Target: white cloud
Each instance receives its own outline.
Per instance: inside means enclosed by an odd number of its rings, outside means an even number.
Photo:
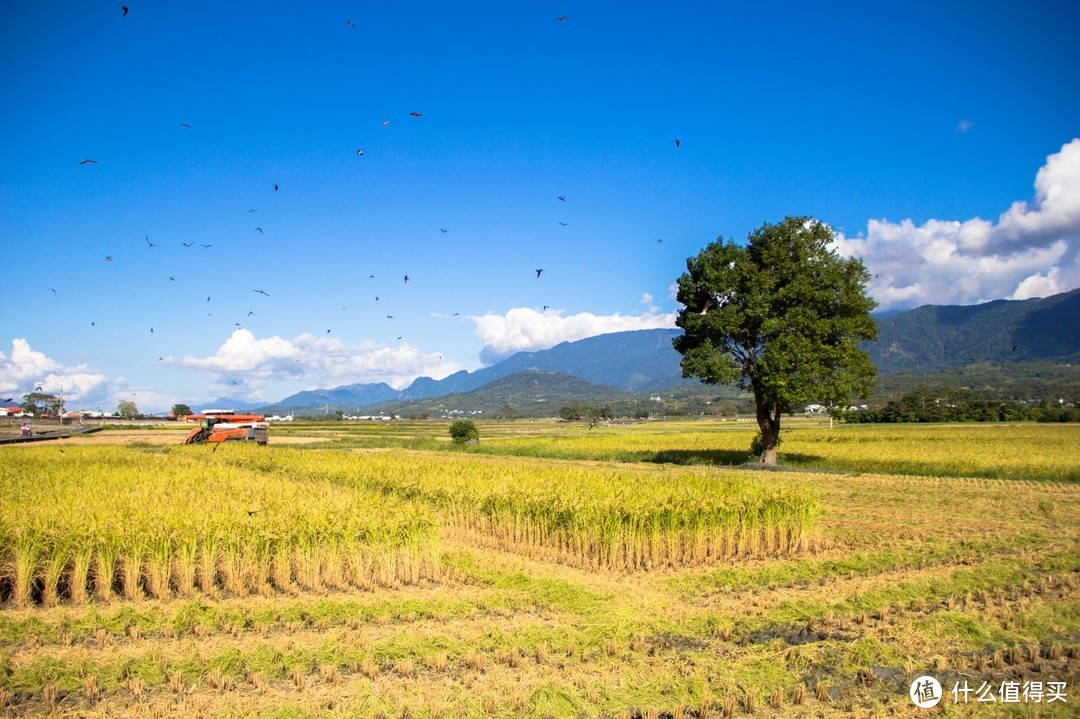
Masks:
[[[850,238],[838,234],[836,247],[843,256],[860,256],[873,276],[868,289],[884,309],[904,309],[926,304],[967,304],[1002,298],[1023,299],[1063,292],[1080,285],[1080,137],[1064,145],[1060,152],[1051,155],[1036,176],[1033,202],[1015,202],[995,223],[979,218],[957,221],[932,219],[919,226],[908,219],[896,224],[883,220],[870,220],[865,236]]]
[[[965,133],[971,130],[974,124],[972,120],[961,120],[957,125],[954,131],[961,133]]]
[[[529,308],[512,308],[502,315],[490,313],[482,316],[469,316],[476,326],[476,333],[484,344],[479,357],[486,364],[496,362],[517,352],[547,349],[565,341],[574,341],[602,334],[632,330],[675,327],[675,313],[660,313],[652,308],[642,315],[597,315],[585,312],[564,317],[561,312],[549,309],[542,312]]]
[[[462,368],[458,363],[444,360],[436,353],[424,353],[407,343],[389,347],[371,341],[349,345],[334,337],[319,337],[303,334],[291,340],[275,336],[259,339],[248,329],[236,329],[213,356],[203,358],[187,356],[178,358],[166,357],[163,363],[208,372],[214,380],[213,390],[241,398],[261,398],[260,389],[269,382],[284,381],[303,381],[313,387],[329,387],[357,383],[385,382],[396,388],[404,387],[421,374],[439,379]]]
[[[1069,287],[1061,276],[1060,268],[1054,266],[1046,274],[1029,276],[1022,281],[1012,296],[1012,299],[1025,299],[1039,297],[1044,297],[1067,291]]]
[[[10,356],[0,352],[0,394],[5,399],[10,397],[17,403],[22,401],[22,396],[41,386],[41,392],[58,395],[62,392],[68,402],[95,403],[114,395],[115,385],[107,376],[84,365],[72,367],[66,366],[38,351],[33,350],[26,339],[17,338],[12,341],[12,351]]]

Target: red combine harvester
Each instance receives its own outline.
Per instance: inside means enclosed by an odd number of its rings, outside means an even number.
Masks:
[[[233,441],[248,441],[263,445],[268,442],[269,424],[263,415],[251,414],[238,414],[233,410],[217,410],[209,409],[197,414],[187,415],[178,419],[185,422],[200,422],[200,426],[192,431],[185,440],[184,444],[217,443]]]

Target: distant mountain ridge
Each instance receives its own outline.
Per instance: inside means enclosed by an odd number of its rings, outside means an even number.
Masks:
[[[531,371],[554,373],[571,376],[590,384],[628,392],[649,392],[689,382],[681,377],[680,357],[670,341],[682,331],[677,329],[658,329],[612,333],[560,344],[546,350],[518,353],[496,364],[472,372],[460,371],[439,380],[421,376],[403,390],[395,390],[384,383],[347,385],[338,388],[310,390],[297,393],[261,409],[275,412],[322,408],[374,408],[402,402],[414,402],[447,395],[467,393],[514,374]]]
[[[999,300],[971,306],[925,306],[878,320],[879,337],[877,342],[864,345],[881,374],[886,375],[904,372],[942,371],[981,362],[999,362],[1006,363],[1080,359],[1080,289],[1048,297],[1024,300]]]
[[[408,413],[415,416],[426,413],[436,415],[452,412],[465,415],[478,414],[489,417],[503,415],[505,411],[515,416],[554,416],[563,405],[584,402],[599,404],[632,400],[635,395],[620,388],[596,384],[561,372],[530,369],[509,374],[467,392],[446,394],[417,400],[405,400]],[[368,407],[371,414],[403,411],[402,400]]]
[[[1080,362],[1080,289],[1046,298],[1025,300],[1000,300],[972,306],[927,306],[878,318],[879,341],[863,345],[882,375],[942,372],[977,363]],[[496,364],[471,372],[461,371],[440,380],[422,376],[400,392],[383,383],[359,384],[300,392],[262,409],[267,413],[322,408],[345,408],[349,410],[377,407],[391,408],[449,395],[465,395],[509,376],[528,372],[555,373],[605,388],[601,394],[579,385],[578,389],[589,396],[617,397],[620,392],[644,394],[696,383],[681,376],[680,357],[671,342],[682,330],[670,328],[611,333],[560,344],[546,350],[518,353]],[[543,380],[550,397],[564,397],[567,383],[549,378]]]

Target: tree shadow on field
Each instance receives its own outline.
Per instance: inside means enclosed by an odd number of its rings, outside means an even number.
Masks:
[[[758,462],[757,456],[746,450],[721,450],[668,450],[640,453],[640,461],[666,464],[685,465],[689,466],[700,465],[727,466],[751,469],[774,470],[789,470],[797,468],[822,466],[824,462],[824,457],[811,454],[780,452],[778,465],[763,465]]]
[[[667,463],[681,465],[740,465],[748,463],[754,459],[750,452],[745,450],[662,450],[654,453],[646,453],[642,460],[657,463]]]
[[[819,455],[785,452],[781,450],[779,454],[780,463],[802,467],[822,466],[825,462],[825,458]]]

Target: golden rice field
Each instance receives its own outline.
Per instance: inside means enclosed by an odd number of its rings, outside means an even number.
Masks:
[[[690,422],[608,427],[532,422],[482,423],[479,446],[451,448],[444,423],[273,427],[270,446],[178,447],[176,431],[113,433],[0,450],[0,717],[608,717],[1075,716],[1080,697],[1080,429],[1063,425],[795,428],[784,433],[779,472],[740,468],[752,431],[742,423]],[[935,711],[918,710],[907,696],[912,679],[929,674],[940,680],[947,697]],[[974,702],[982,685],[1025,687],[1024,702]],[[972,685],[969,702],[953,701],[962,681]]]
[[[1058,481],[1080,481],[1080,433],[1074,425],[1054,424],[881,425],[849,425],[832,429],[817,422],[810,426],[797,425],[782,434],[781,459],[791,467],[923,475],[1038,479]],[[660,427],[650,424],[589,430],[581,425],[537,431],[533,436],[510,429],[491,438],[483,450],[519,454],[630,461],[713,462],[733,463],[744,460],[757,427],[751,422],[674,422]]]
[[[255,469],[178,447],[166,452],[150,452],[121,447],[75,447],[61,454],[53,447],[35,446],[7,454],[0,475],[6,498],[0,510],[0,595],[11,605],[73,603],[95,600],[186,597],[226,593],[237,596],[294,589],[359,588],[410,581],[439,571],[434,552],[438,529],[434,513],[425,506],[359,487],[344,488],[322,483],[315,492],[302,475]]]

